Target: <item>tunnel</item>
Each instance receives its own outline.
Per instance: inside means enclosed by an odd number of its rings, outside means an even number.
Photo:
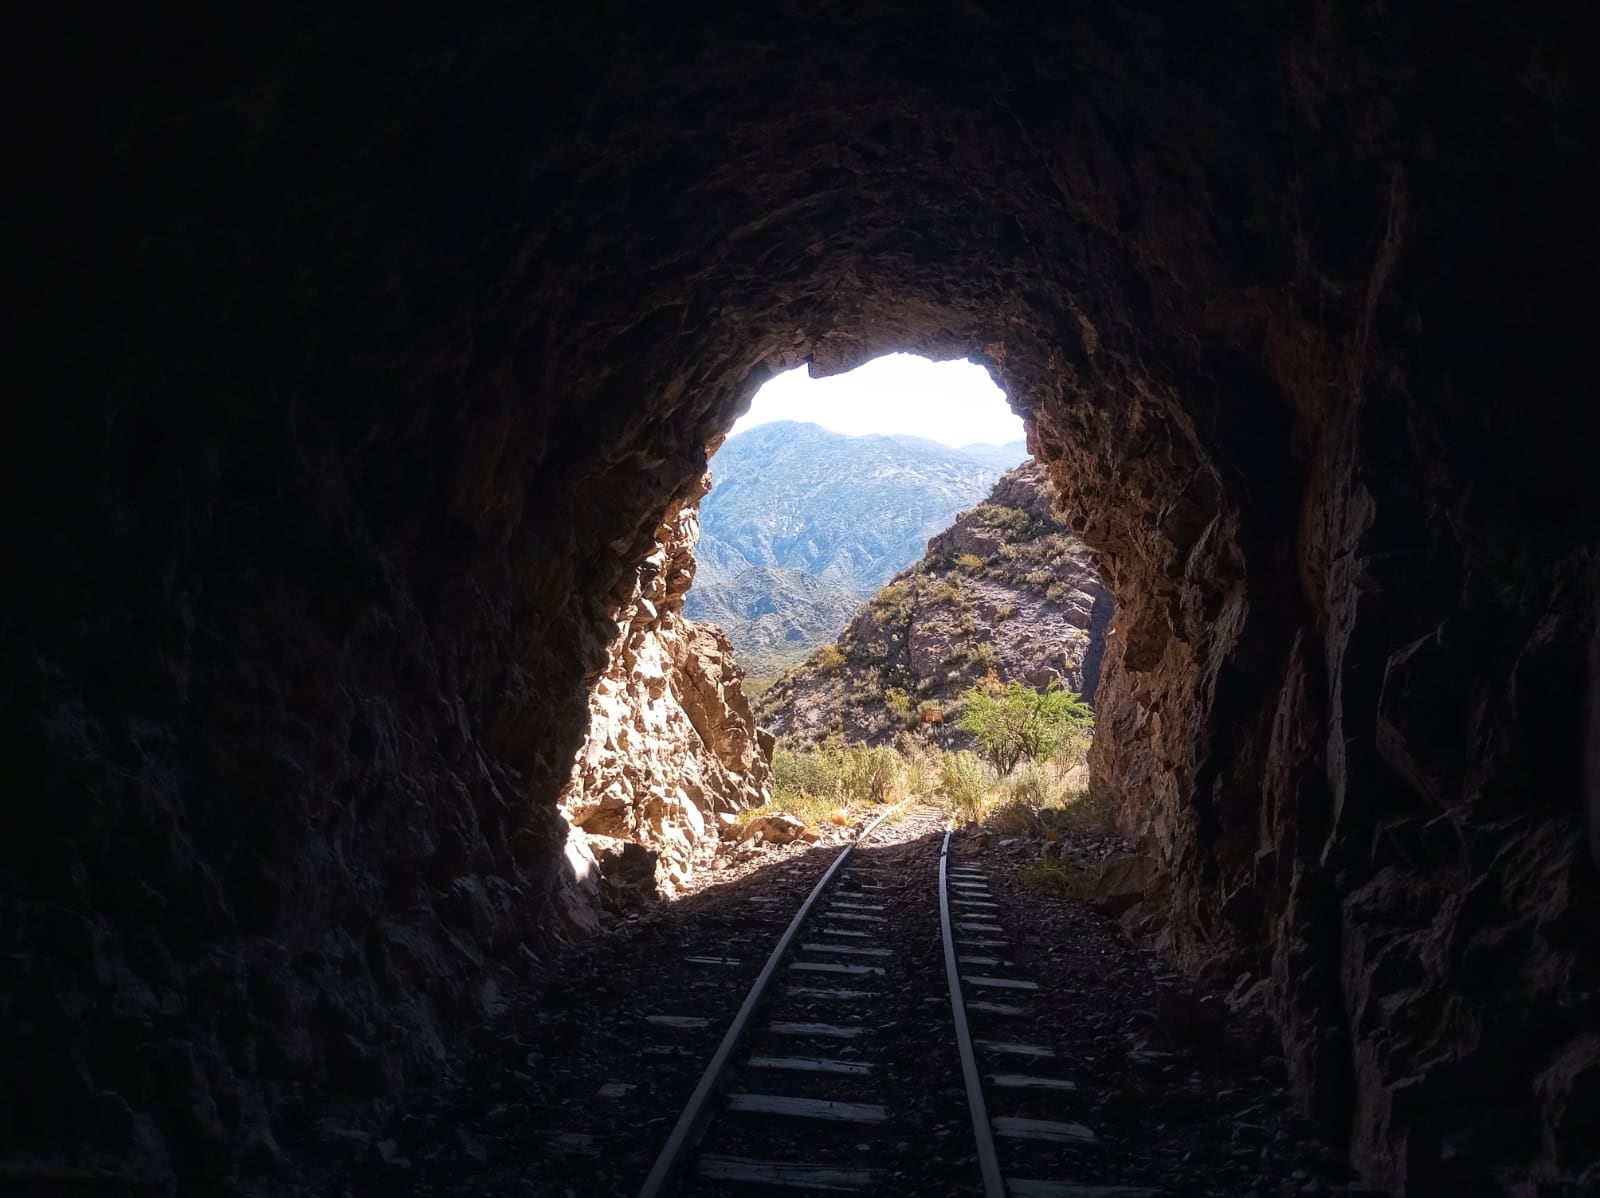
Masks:
[[[1092,773],[1164,876],[1165,952],[1203,985],[1263,978],[1296,1101],[1366,1181],[1388,1195],[1600,1193],[1600,781],[1593,368],[1598,78],[1580,6],[1092,3],[703,2],[674,6],[279,7],[258,14],[179,2],[148,11],[36,6],[8,14],[7,128],[14,193],[3,686],[9,781],[3,844],[4,1156],[13,1179],[89,1169],[195,1193],[295,1171],[294,1140],[329,1110],[426,1083],[585,920],[555,805],[586,731],[588,698],[662,521],[699,497],[708,454],[765,379],[798,365],[829,375],[893,350],[982,363],[1003,387],[1120,605],[1100,679]]]

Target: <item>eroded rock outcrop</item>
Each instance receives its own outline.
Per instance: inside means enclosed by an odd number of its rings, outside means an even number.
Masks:
[[[1092,551],[1068,529],[1056,507],[1056,494],[1042,466],[1030,461],[1003,474],[987,497],[929,540],[924,558],[895,577],[864,606],[835,643],[783,675],[756,703],[762,725],[798,744],[813,744],[835,735],[856,743],[893,743],[902,733],[923,731],[922,705],[931,705],[945,717],[940,740],[949,747],[965,747],[972,738],[954,728],[965,691],[992,673],[1003,683],[1018,679],[1038,688],[1055,683],[1093,699],[1115,603],[1095,567]]]
[[[595,683],[590,698],[591,724],[559,803],[562,815],[582,833],[607,838],[603,863],[616,860],[622,871],[617,877],[637,892],[641,879],[634,854],[624,855],[615,842],[633,842],[655,856],[654,893],[670,897],[690,870],[710,856],[728,816],[765,802],[771,793],[770,738],[760,732],[740,685],[742,675],[726,637],[716,627],[689,622],[682,614],[683,598],[694,578],[693,550],[698,536],[697,506],[710,477],[674,506],[656,532],[657,546],[638,568],[630,593],[621,601],[617,635],[608,650],[608,666]]]

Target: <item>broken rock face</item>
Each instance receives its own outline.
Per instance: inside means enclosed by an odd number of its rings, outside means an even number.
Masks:
[[[558,806],[578,835],[604,839],[598,857],[600,873],[622,884],[636,893],[650,890],[669,897],[687,881],[690,871],[707,860],[729,815],[765,802],[770,793],[770,739],[757,729],[729,643],[719,629],[685,620],[680,608],[694,576],[693,548],[698,536],[697,504],[710,483],[708,477],[668,513],[656,533],[657,548],[637,569],[630,595],[622,605],[607,667],[594,686],[590,701],[590,727]],[[647,853],[654,856],[653,887],[642,876]],[[622,849],[629,842],[641,847],[634,852]]]

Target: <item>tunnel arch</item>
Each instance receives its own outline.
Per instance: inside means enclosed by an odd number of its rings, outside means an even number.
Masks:
[[[1329,5],[1263,18],[1243,6],[884,4],[702,6],[673,16],[531,13],[218,16],[177,5],[161,22],[86,25],[46,11],[16,17],[36,57],[17,75],[20,159],[39,183],[24,199],[30,333],[13,364],[29,402],[8,414],[8,536],[6,720],[26,803],[4,860],[17,1057],[53,1080],[6,1134],[30,1153],[89,1151],[160,1172],[233,1167],[227,1143],[269,1146],[294,1119],[296,1086],[342,1084],[374,1093],[443,1068],[452,1030],[484,1017],[548,928],[561,891],[559,791],[619,601],[664,512],[693,489],[710,443],[769,370],[804,362],[834,372],[891,349],[980,359],[998,373],[1123,602],[1094,765],[1170,873],[1169,941],[1183,965],[1214,980],[1265,977],[1298,1094],[1370,1178],[1419,1195],[1487,1175],[1571,1185],[1594,1164],[1582,1098],[1594,1084],[1594,866],[1586,854],[1579,752],[1600,500],[1583,486],[1594,417],[1579,406],[1596,252],[1589,228],[1597,109],[1575,13],[1520,16],[1475,3],[1438,17],[1387,12],[1360,26]],[[152,1061],[227,1112],[161,1099]],[[105,1126],[70,1132],[73,1111],[107,1093]],[[1518,1139],[1475,1134],[1496,1113],[1532,1131]],[[248,1032],[317,1023],[310,1043]],[[67,1020],[42,995],[69,995],[85,1019]]]

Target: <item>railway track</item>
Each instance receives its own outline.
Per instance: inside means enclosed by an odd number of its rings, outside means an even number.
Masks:
[[[985,871],[973,865],[952,863],[948,830],[940,852],[939,875],[941,929],[954,1026],[984,1198],[1157,1198],[1158,1191],[1146,1187],[1082,1183],[1065,1179],[1085,1174],[1085,1158],[1100,1149],[1100,1138],[1087,1123],[1057,1116],[1086,1102],[1051,1046],[1018,1038],[1016,1028],[1028,1025],[1036,1011],[1030,999],[1039,992],[1039,983],[1027,977],[1014,958],[1014,931],[1002,923],[1002,905],[994,901]]]
[[[981,870],[951,861],[949,831],[943,815],[922,809],[905,818],[926,845],[942,836],[935,869],[927,851],[907,886],[907,869],[880,864],[864,851],[881,817],[834,861],[785,928],[720,1041],[638,1193],[643,1198],[674,1194],[712,1196],[761,1193],[982,1194],[987,1198],[1154,1198],[1152,1189],[1061,1181],[1084,1174],[1083,1163],[1099,1146],[1088,1124],[1055,1116],[1077,1096],[1049,1047],[1014,1037],[1008,1024],[1026,1024],[1037,985],[1013,966],[1010,937]],[[905,965],[918,944],[932,945],[936,922],[944,977]],[[947,1110],[965,1107],[965,1118],[940,1123],[928,1114],[928,1090],[944,1090]],[[922,1056],[923,1072],[908,1075],[904,1064],[908,1042]]]

